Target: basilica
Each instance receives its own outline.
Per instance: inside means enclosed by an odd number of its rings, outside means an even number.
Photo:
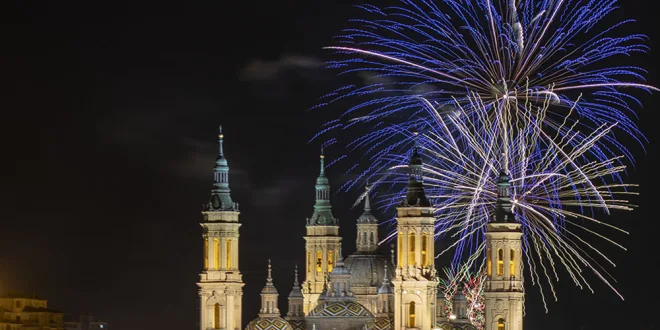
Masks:
[[[443,295],[438,292],[438,275],[435,264],[434,237],[434,209],[425,194],[422,176],[422,159],[416,147],[409,160],[409,178],[406,196],[397,207],[397,237],[391,260],[378,252],[378,220],[371,212],[368,186],[364,199],[364,211],[356,221],[357,233],[357,251],[344,258],[338,222],[333,215],[330,200],[330,184],[326,176],[323,155],[320,160],[320,172],[315,184],[316,196],[313,215],[306,221],[305,251],[306,261],[303,269],[295,268],[293,288],[289,294],[287,311],[284,316],[278,306],[278,291],[273,283],[270,261],[265,285],[262,291],[258,317],[248,323],[246,330],[272,330],[299,329],[316,330],[371,329],[459,330],[476,329],[467,318],[468,302],[460,292],[453,299],[452,314],[446,316]],[[241,330],[242,318],[242,277],[239,267],[239,207],[231,198],[228,178],[229,166],[223,150],[223,135],[221,127],[218,137],[219,153],[213,172],[214,180],[210,198],[203,211],[204,268],[198,282],[200,302],[200,330],[220,329],[229,330]],[[511,210],[509,177],[503,171],[497,183],[497,204],[494,217],[488,222],[486,232],[487,280],[485,284],[485,330],[522,330],[522,309],[524,297],[521,270],[521,225],[514,220]]]

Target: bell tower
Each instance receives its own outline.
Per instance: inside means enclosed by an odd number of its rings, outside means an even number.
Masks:
[[[378,234],[378,220],[371,214],[369,191],[370,193],[370,185],[367,183],[365,190],[364,205],[364,211],[357,221],[357,233],[356,246],[358,252],[362,252],[375,253],[378,248],[379,239]]]
[[[394,286],[394,329],[409,329],[430,330],[435,327],[436,313],[435,308],[438,283],[434,263],[434,226],[435,220],[433,208],[425,195],[422,177],[422,160],[416,145],[409,162],[409,178],[406,198],[397,209],[397,262],[395,276],[392,282]]]
[[[487,225],[486,236],[486,255],[487,277],[484,294],[486,307],[485,314],[485,330],[523,330],[522,318],[524,297],[521,260],[522,255],[521,240],[522,235],[521,224],[515,221],[510,198],[511,192],[510,177],[502,170],[497,181],[497,196],[495,216]]]
[[[324,157],[323,150],[321,150],[320,161],[320,173],[316,181],[316,199],[312,217],[307,219],[305,242],[306,257],[305,280],[302,287],[304,300],[303,307],[305,316],[315,307],[324,287],[327,278],[334,268],[340,250],[341,240],[339,233],[338,221],[333,215],[330,200],[330,185],[325,173]]]
[[[214,181],[209,202],[203,206],[203,219],[200,224],[203,229],[204,246],[203,251],[203,269],[200,275],[200,280],[197,284],[199,288],[200,306],[200,330],[216,329],[237,330],[241,329],[242,301],[242,289],[244,285],[238,262],[238,243],[240,222],[238,204],[233,201],[230,194],[228,175],[229,169],[227,161],[224,155],[223,144],[224,136],[220,125],[218,137],[219,153],[214,169]]]

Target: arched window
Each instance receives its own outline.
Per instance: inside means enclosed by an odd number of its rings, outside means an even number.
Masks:
[[[505,330],[505,323],[503,319],[501,317],[498,321],[497,326],[497,330]]]
[[[498,249],[497,271],[497,275],[500,276],[504,275],[503,274],[504,265],[503,258],[503,251],[502,249]]]
[[[421,252],[422,256],[422,264],[424,267],[428,266],[428,255],[427,257],[428,252],[427,250],[428,240],[427,233],[423,233],[422,236],[422,243],[421,241],[422,248]]]
[[[374,232],[371,232],[370,235],[369,244],[373,245],[375,243],[374,240]]]
[[[204,241],[204,249],[203,253],[204,259],[204,268],[205,270],[209,268],[208,262],[209,263],[208,257],[209,257],[208,253],[209,245],[208,238],[205,238]]]
[[[312,272],[311,258],[311,254],[309,251],[307,254],[307,270],[308,274]]]
[[[491,249],[489,248],[486,249],[487,265],[487,275],[490,276],[492,275],[492,262]]]
[[[214,240],[214,252],[215,268],[218,269],[219,269],[220,263],[220,249],[219,240],[220,239],[216,238]]]
[[[226,251],[227,255],[226,260],[226,267],[227,269],[231,269],[232,267],[232,254],[231,243],[232,243],[231,239],[227,239],[226,242]]]
[[[399,232],[397,238],[398,251],[397,262],[399,266],[399,267],[403,267],[403,265],[402,261],[404,253],[403,246],[404,245],[403,242],[404,237],[403,236],[403,232]]]
[[[415,303],[410,301],[409,306],[408,325],[408,327],[416,327],[415,318]]]
[[[410,266],[414,266],[415,264],[415,238],[414,233],[410,233],[409,236],[409,248],[408,265]]]
[[[367,232],[363,232],[363,236],[362,234],[363,238],[362,243],[366,245],[368,241],[367,240]]]
[[[510,251],[510,259],[509,263],[510,271],[510,276],[515,276],[515,261],[514,263],[515,257],[515,252],[512,248]]]
[[[330,250],[328,252],[328,267],[327,269],[328,273],[332,272],[333,266],[334,266],[333,259],[333,252],[334,251]]]
[[[322,271],[322,252],[321,250],[317,250],[316,257],[316,270],[317,274],[320,274]]]
[[[214,307],[214,329],[220,329],[220,304],[218,303],[216,303]]]

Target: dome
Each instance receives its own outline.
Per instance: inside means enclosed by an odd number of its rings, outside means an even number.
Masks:
[[[310,312],[309,316],[316,317],[363,317],[374,317],[363,305],[353,301],[329,301],[322,304],[320,304]]]
[[[280,317],[258,317],[250,322],[247,326],[245,330],[293,330],[293,327],[285,320]]]
[[[350,281],[352,287],[365,286],[380,287],[385,277],[384,270],[386,264],[387,264],[388,274],[387,278],[391,280],[394,276],[393,271],[394,268],[389,260],[385,256],[374,253],[354,253],[345,259],[344,262],[345,267],[347,268],[351,275]]]
[[[391,318],[385,317],[378,317],[370,321],[366,324],[366,329],[369,330],[390,330],[394,329],[393,321]]]
[[[357,222],[359,224],[378,224],[378,220],[377,219],[369,210],[365,210],[358,219]]]

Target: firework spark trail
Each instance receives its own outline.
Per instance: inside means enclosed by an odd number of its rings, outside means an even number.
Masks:
[[[624,249],[616,240],[599,233],[599,227],[615,229],[623,234],[627,232],[584,212],[586,210],[600,211],[606,214],[613,210],[629,211],[634,208],[623,196],[636,193],[627,190],[635,185],[621,183],[619,174],[626,168],[620,162],[620,156],[598,148],[599,141],[611,133],[611,125],[603,124],[584,138],[576,139],[575,129],[580,123],[565,121],[558,128],[566,134],[550,136],[535,119],[543,120],[551,102],[530,103],[521,107],[517,98],[503,104],[500,115],[494,116],[475,93],[466,107],[457,102],[454,111],[447,113],[440,112],[429,100],[419,99],[426,112],[424,120],[436,122],[434,126],[419,134],[417,142],[424,158],[424,178],[427,195],[436,207],[436,238],[448,240],[449,244],[438,255],[451,254],[453,267],[464,264],[476,270],[483,266],[485,225],[492,215],[496,198],[495,182],[504,163],[508,164],[512,187],[512,202],[515,216],[523,225],[524,252],[532,281],[542,291],[547,287],[556,301],[555,283],[559,280],[559,267],[563,268],[576,286],[593,291],[583,270],[589,269],[620,296],[612,284],[613,280],[601,263],[616,266],[590,239],[595,238]],[[396,206],[405,193],[407,155],[397,149],[379,150],[379,162],[363,174],[374,184],[371,189],[387,186],[395,188],[383,192],[374,204],[384,209]],[[598,153],[604,161],[592,160],[587,156]],[[408,130],[410,126],[398,126],[393,130]],[[400,131],[411,139],[414,135],[407,131]],[[391,239],[397,233],[393,232],[385,240]],[[368,138],[378,140],[379,136],[373,135]]]
[[[352,102],[341,118],[358,118],[333,127],[337,131],[344,131],[358,124],[375,124],[394,120],[403,125],[416,125],[421,131],[436,123],[416,120],[414,116],[423,106],[416,97],[428,99],[435,107],[459,103],[469,114],[471,93],[476,93],[490,111],[497,113],[503,99],[526,98],[520,105],[539,100],[552,103],[552,108],[543,119],[536,120],[550,136],[567,134],[566,122],[582,125],[581,130],[573,130],[573,140],[578,141],[601,125],[618,123],[617,129],[631,135],[642,144],[645,140],[631,117],[635,116],[634,106],[642,103],[630,92],[637,90],[652,92],[660,89],[644,83],[646,71],[639,67],[622,65],[612,66],[613,60],[648,51],[643,34],[617,36],[613,34],[623,26],[634,21],[628,20],[600,28],[601,21],[616,8],[616,1],[610,0],[521,0],[476,0],[467,5],[461,0],[401,0],[399,5],[385,8],[362,6],[369,19],[354,19],[354,25],[336,38],[338,45],[326,47],[341,55],[340,59],[329,62],[328,67],[340,69],[341,74],[361,72],[374,73],[365,86],[349,85],[332,92],[323,100],[323,107],[342,106],[343,102]],[[590,157],[600,160],[598,149],[622,150],[623,154],[632,161],[632,156],[622,144],[611,135],[606,135]],[[379,140],[364,138],[350,150]]]

